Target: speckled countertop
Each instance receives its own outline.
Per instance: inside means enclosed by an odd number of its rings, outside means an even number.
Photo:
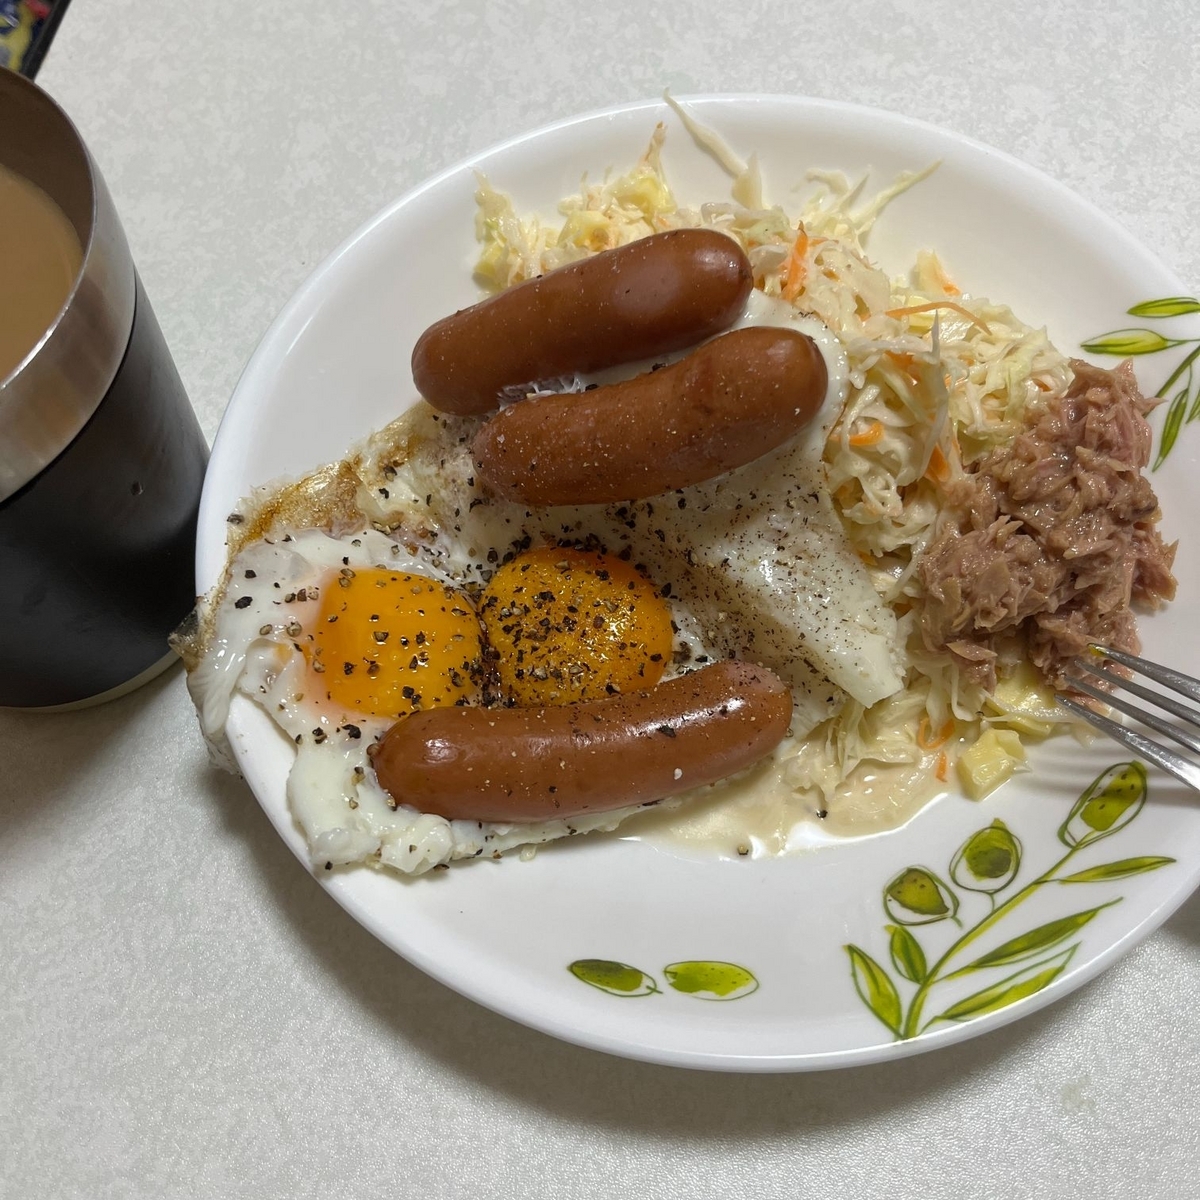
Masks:
[[[293,860],[243,785],[208,769],[180,674],[173,672],[129,698],[89,712],[50,718],[0,713],[0,1197],[276,1197],[356,1195],[871,1198],[1190,1196],[1200,1194],[1200,900],[1194,899],[1102,978],[1044,1012],[952,1049],[873,1068],[791,1077],[720,1077],[631,1063],[557,1043],[474,1006],[408,966],[351,921]],[[876,1],[833,5],[569,3],[468,0],[167,4],[157,0],[77,0],[38,80],[72,112],[106,175],[181,374],[210,437],[255,342],[301,279],[365,217],[427,175],[492,142],[561,115],[672,90],[796,92],[881,106],[979,138],[1047,170],[1118,219],[1194,288],[1200,287],[1198,22],[1193,4]]]

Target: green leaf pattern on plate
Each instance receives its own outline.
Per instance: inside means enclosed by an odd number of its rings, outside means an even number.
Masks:
[[[673,963],[662,969],[669,986],[677,992],[704,1000],[727,1001],[739,999],[756,991],[760,985],[757,979],[747,968],[729,962],[692,960]],[[654,977],[637,967],[611,960],[597,959],[579,959],[569,964],[568,970],[577,979],[610,995],[620,998],[639,997],[663,993]]]
[[[1019,869],[1021,858],[1021,844],[1002,821],[997,819],[987,828],[979,831],[967,840],[952,860],[950,868],[951,879],[960,887],[968,890],[990,894],[1000,891],[1010,883]]]
[[[934,1021],[962,1021],[997,1011],[1019,1000],[1035,994],[1051,983],[1064,969],[1079,946],[1075,945],[1055,956],[1045,959],[1012,974],[999,981],[953,1004],[936,1017]]]
[[[728,1000],[740,998],[758,989],[758,982],[754,975],[745,968],[732,963],[716,961],[687,961],[670,964],[663,969],[663,973],[670,987],[679,992],[711,1000]]]
[[[1147,792],[1147,777],[1145,767],[1137,761],[1113,766],[1102,773],[1079,797],[1058,832],[1059,840],[1069,847],[1081,848],[1113,834],[1134,819],[1144,803]]]
[[[1147,318],[1163,318],[1200,312],[1200,301],[1192,297],[1167,297],[1142,302],[1133,306],[1127,310],[1129,315]]]
[[[896,876],[884,889],[884,904],[887,914],[899,925],[919,925],[928,924],[954,917],[958,907],[958,899],[942,880],[924,867],[910,866]]]
[[[1123,357],[1153,354],[1183,346],[1191,347],[1154,395],[1169,402],[1151,470],[1157,470],[1172,451],[1184,426],[1200,418],[1200,370],[1195,369],[1200,353],[1200,336],[1171,337],[1156,329],[1133,327],[1105,333],[1080,344],[1085,353]],[[1200,300],[1189,296],[1172,296],[1143,301],[1126,310],[1134,317],[1158,320],[1190,316],[1200,313]]]
[[[978,945],[994,928],[1012,929],[1012,915],[1031,895],[1056,893],[1058,885],[1107,884],[1173,864],[1174,858],[1144,855],[1067,871],[1075,856],[1100,840],[1122,831],[1137,817],[1147,798],[1146,770],[1139,762],[1124,762],[1107,768],[1081,793],[1057,833],[1066,851],[1044,871],[1017,887],[1023,867],[1023,847],[1014,834],[999,820],[969,836],[950,859],[948,885],[927,867],[905,867],[883,887],[883,904],[894,923],[883,926],[896,979],[862,946],[846,944],[853,985],[863,1003],[897,1040],[913,1038],[939,1022],[960,1022],[991,1013],[1039,993],[1060,976],[1081,945],[1081,932],[1106,909],[1122,902],[1119,896],[1020,931],[989,947]],[[951,918],[963,931],[936,959],[909,926],[921,926]],[[990,908],[968,925],[961,915],[986,903]],[[961,993],[962,981],[978,981],[974,989]]]
[[[885,970],[868,953],[853,945],[847,945],[846,949],[850,957],[854,985],[860,997],[872,1011],[897,1037],[901,1036],[900,1024],[902,1015],[901,1001],[897,989]]]
[[[1121,895],[1012,934],[989,948],[976,944],[1001,924],[1011,930],[1011,917],[1026,899],[1062,885],[1103,885],[1153,871],[1176,862],[1166,856],[1136,856],[1067,871],[1076,854],[1129,826],[1141,810],[1147,797],[1147,775],[1141,762],[1122,762],[1105,769],[1078,797],[1056,834],[1066,851],[1043,872],[1017,888],[1024,855],[1022,844],[1000,819],[970,835],[949,860],[949,884],[928,867],[909,865],[893,876],[882,888],[887,955],[896,977],[864,946],[846,944],[852,984],[862,1002],[897,1040],[914,1038],[939,1022],[961,1022],[991,1013],[1041,992],[1060,976],[1082,944],[1080,933],[1106,909],[1123,902]],[[669,990],[710,1002],[736,1000],[758,991],[759,981],[746,967],[720,960],[687,960],[669,964],[661,970]],[[638,967],[607,959],[578,959],[567,968],[575,978],[616,998],[664,995],[655,977]],[[961,931],[952,943],[934,960],[913,929],[949,920]],[[964,901],[976,908],[986,902],[988,910],[966,926],[959,915]],[[978,982],[962,995],[961,981]]]
[[[890,947],[892,962],[898,972],[906,979],[914,983],[921,983],[927,975],[928,967],[924,953],[915,936],[904,926],[890,925],[886,927],[891,936]]]
[[[568,969],[577,979],[611,995],[619,997],[635,997],[649,995],[660,991],[654,979],[638,968],[616,961],[597,959],[581,959],[571,963]]]
[[[1142,856],[1112,862],[1083,870],[1062,878],[1057,881],[1066,884],[1100,882],[1105,882],[1151,871],[1176,860],[1159,856]]]
[[[1157,353],[1182,343],[1176,340],[1168,339],[1156,331],[1145,329],[1130,328],[1111,332],[1081,344],[1084,352],[1123,357]]]
[[[1004,943],[946,978],[952,978],[983,968],[1016,964],[1036,956],[1068,939],[1080,930],[1100,912],[1116,901],[1046,923]]]

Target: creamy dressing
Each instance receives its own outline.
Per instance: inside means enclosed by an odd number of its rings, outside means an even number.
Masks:
[[[798,792],[784,780],[785,761],[774,756],[733,783],[709,788],[676,811],[648,810],[625,821],[616,836],[624,840],[643,842],[670,854],[691,859],[772,857],[840,840],[871,836],[900,826],[951,789],[936,777],[939,754],[934,750],[912,764],[888,765],[864,761],[837,789],[833,799],[824,808],[818,792]]]

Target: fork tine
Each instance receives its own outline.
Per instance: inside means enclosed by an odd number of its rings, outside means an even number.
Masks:
[[[1200,737],[1173,725],[1164,719],[1133,704],[1119,695],[1111,695],[1093,686],[1081,678],[1069,676],[1064,681],[1071,687],[1127,715],[1195,752],[1200,753]]]
[[[1125,679],[1101,667],[1096,666],[1083,659],[1076,659],[1073,663],[1074,667],[1082,670],[1157,706],[1171,713],[1175,716],[1194,726],[1200,727],[1200,713],[1178,700],[1145,687],[1132,680]],[[1191,748],[1200,750],[1200,746],[1192,746]],[[1105,700],[1111,704],[1111,696]],[[1129,713],[1136,717],[1138,713]]]
[[[1140,657],[1093,642],[1088,649],[1119,664],[1146,676],[1153,681],[1200,702],[1200,680]]]
[[[1057,702],[1102,732],[1131,749],[1134,753],[1161,768],[1192,788],[1200,791],[1200,768],[1174,752],[1161,746],[1142,735],[1098,713],[1081,703],[1059,695]],[[1105,703],[1111,702],[1111,697],[1104,696]]]

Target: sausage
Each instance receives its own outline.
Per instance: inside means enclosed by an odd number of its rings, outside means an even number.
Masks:
[[[714,230],[686,229],[662,233],[595,255],[519,285],[434,324],[419,338],[412,355],[412,375],[418,390],[433,407],[457,415],[483,414],[496,408],[503,389],[603,369],[684,349],[729,327],[741,313],[754,279],[745,251],[731,238]]]
[[[642,499],[708,480],[759,458],[799,432],[820,409],[827,389],[827,368],[817,345],[804,334],[786,328],[752,327],[721,335],[674,365],[623,382],[580,393],[536,396],[511,405],[490,419],[478,432],[471,447],[479,480],[493,495],[533,506],[601,504]]]
[[[522,823],[570,817],[650,802],[723,778],[753,764],[783,739],[792,717],[791,689],[767,669],[728,659],[643,691],[566,705],[531,708],[440,707],[402,717],[371,750],[378,783],[400,803],[450,819]]]

